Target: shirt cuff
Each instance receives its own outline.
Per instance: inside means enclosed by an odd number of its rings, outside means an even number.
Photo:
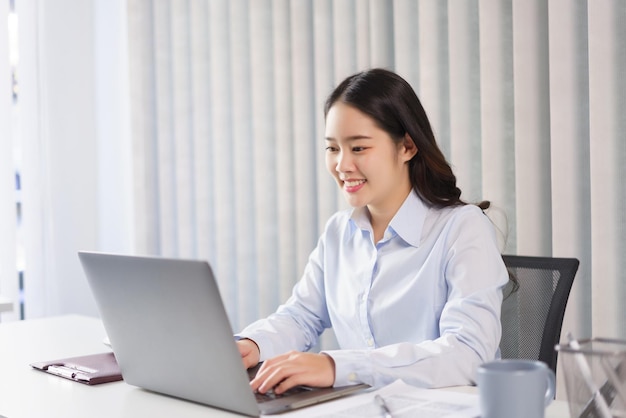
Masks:
[[[273,341],[262,333],[252,333],[248,334],[235,334],[235,340],[245,339],[249,339],[253,341],[258,347],[260,356],[259,361],[261,362],[269,359],[276,356],[281,353],[274,349]]]
[[[371,374],[370,367],[368,359],[367,352],[362,350],[330,350],[320,352],[329,356],[333,359],[335,366],[335,381],[333,386],[337,387],[344,386],[348,386],[363,383],[371,384],[368,378]]]

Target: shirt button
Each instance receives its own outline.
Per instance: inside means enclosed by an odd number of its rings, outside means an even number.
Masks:
[[[348,380],[352,382],[356,381],[357,380],[357,376],[356,373],[350,373],[348,377]]]
[[[374,343],[373,339],[369,338],[367,341],[367,345],[370,347],[371,347],[375,344]]]

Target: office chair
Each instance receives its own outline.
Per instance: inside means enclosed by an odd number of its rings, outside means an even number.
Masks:
[[[502,255],[508,271],[517,278],[518,288],[514,290],[514,283],[510,281],[505,288],[501,319],[502,327],[502,337],[500,345],[502,358],[514,358],[531,359],[543,361],[556,373],[557,353],[555,346],[559,341],[564,314],[571,287],[579,265],[579,260],[572,258],[560,258]]]

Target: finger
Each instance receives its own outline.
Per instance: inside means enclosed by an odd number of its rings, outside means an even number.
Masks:
[[[277,393],[281,393],[295,386],[301,385],[305,385],[317,387],[329,387],[333,385],[334,381],[334,363],[331,358],[325,355],[313,354],[303,354],[289,364],[290,368],[282,381],[278,383],[274,390]]]
[[[334,372],[328,373],[329,366],[333,362],[328,360],[328,357],[315,354],[292,351],[288,353],[275,357],[265,362],[261,367],[256,376],[250,383],[253,390],[264,393],[273,388],[275,392],[281,393],[299,384],[307,384],[313,386],[331,386],[334,379]]]
[[[288,369],[285,367],[276,367],[269,370],[262,376],[260,376],[258,384],[256,390],[261,393],[265,393],[270,390],[273,389],[281,382],[290,375]]]
[[[287,360],[290,354],[283,354],[267,360],[262,363],[254,378],[249,382],[253,390],[258,390],[259,386],[265,382],[280,366],[283,362]]]
[[[263,383],[263,379],[260,378],[257,372],[257,376],[249,382],[251,389],[255,392],[259,391],[259,386]]]
[[[297,386],[302,385],[306,383],[306,378],[305,374],[298,373],[289,376],[278,383],[274,388],[274,392],[277,394],[281,394]]]
[[[307,379],[312,378],[316,371],[300,364],[295,364],[289,361],[285,361],[268,371],[265,375],[261,377],[262,381],[257,388],[259,392],[264,393],[271,389],[276,393],[280,394],[300,384],[307,383]]]
[[[288,377],[298,372],[298,367],[288,355],[273,359],[261,370],[259,372],[255,378],[251,383],[252,389],[264,393],[272,389]]]
[[[272,373],[270,370],[268,373],[268,366],[266,366],[266,363],[263,363],[257,372],[254,378],[250,381],[250,385],[253,391],[258,391],[264,394],[266,390],[260,390],[261,385],[263,385]]]

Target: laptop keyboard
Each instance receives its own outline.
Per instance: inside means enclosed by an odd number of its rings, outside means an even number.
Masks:
[[[296,387],[292,388],[281,394],[275,394],[272,389],[264,394],[255,391],[255,395],[257,403],[261,403],[278,399],[300,393],[305,392],[312,390],[312,388],[305,387],[301,386]]]

